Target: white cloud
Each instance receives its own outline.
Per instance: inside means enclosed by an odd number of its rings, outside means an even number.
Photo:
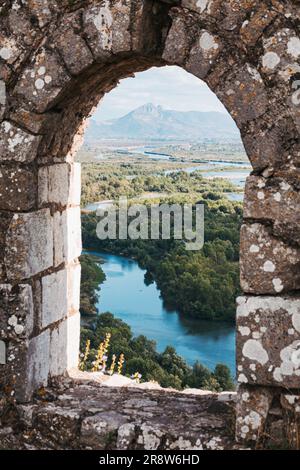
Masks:
[[[94,115],[95,119],[103,121],[105,120],[119,117],[148,102],[161,105],[165,108],[182,111],[212,111],[227,112],[222,104],[215,95],[204,82],[180,68],[175,66],[168,66],[160,68],[154,67],[144,72],[140,72],[136,74],[135,78],[129,78],[122,80],[119,85],[102,99]]]

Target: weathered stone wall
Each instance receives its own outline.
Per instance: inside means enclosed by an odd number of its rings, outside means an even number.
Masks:
[[[219,450],[241,448],[235,444],[235,393],[226,393],[218,394],[210,392],[186,393],[179,393],[174,390],[153,390],[145,388],[145,384],[113,388],[93,382],[67,379],[58,381],[50,388],[42,391],[31,403],[7,407],[1,417],[2,427],[0,431],[0,449],[44,449],[125,450]]]
[[[245,295],[238,300],[237,333],[238,381],[241,385],[238,404],[237,435],[241,440],[256,441],[265,429],[271,403],[277,400],[279,408],[285,401],[286,388],[292,389],[293,397],[287,400],[297,417],[300,392],[300,300],[299,170],[300,150],[300,40],[299,36],[300,4],[298,0],[183,0],[179,1],[139,0],[1,0],[0,5],[0,347],[0,374],[1,392],[14,397],[20,402],[30,400],[34,390],[47,383],[48,378],[61,374],[76,365],[79,339],[79,318],[78,307],[80,272],[78,257],[81,251],[80,230],[80,168],[72,161],[84,129],[85,120],[104,94],[112,89],[120,79],[155,65],[176,64],[205,81],[221,100],[236,121],[253,168],[253,173],[246,185],[244,224],[241,235],[241,287]]]

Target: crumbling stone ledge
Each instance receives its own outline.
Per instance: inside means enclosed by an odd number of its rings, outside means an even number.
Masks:
[[[53,387],[40,390],[31,404],[21,405],[3,404],[0,408],[1,423],[0,428],[0,449],[57,450],[85,449],[90,450],[132,450],[144,449],[149,450],[199,450],[206,449],[215,450],[240,448],[234,442],[235,426],[235,393],[217,394],[209,392],[196,395],[167,390],[147,390],[137,387],[108,387],[94,381],[87,381],[67,379],[61,379]]]

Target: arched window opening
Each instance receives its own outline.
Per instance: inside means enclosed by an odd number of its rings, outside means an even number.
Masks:
[[[235,374],[235,301],[239,291],[239,232],[242,219],[242,204],[245,181],[251,170],[236,124],[218,99],[201,80],[175,66],[149,69],[123,81],[102,99],[91,118],[86,131],[83,146],[76,157],[82,164],[82,216],[83,242],[81,298],[82,329],[80,369],[112,375],[119,372],[138,382],[156,381],[162,386],[179,388],[208,388],[212,390],[225,390],[232,387]],[[204,246],[194,251],[185,250],[183,240],[163,240],[151,239],[152,232],[144,239],[131,240],[129,236],[120,238],[115,226],[114,233],[106,239],[99,239],[96,229],[99,220],[117,204],[120,198],[127,198],[127,205],[143,204],[148,210],[149,227],[152,204],[178,204],[180,209],[186,204],[205,206]],[[117,377],[108,382],[117,383]]]

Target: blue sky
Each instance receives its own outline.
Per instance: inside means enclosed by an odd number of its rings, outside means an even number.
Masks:
[[[103,98],[94,114],[94,119],[102,121],[120,117],[142,105],[150,102],[168,109],[183,111],[217,111],[225,113],[227,112],[216,96],[208,87],[204,82],[180,68],[175,66],[169,66],[160,68],[154,67],[145,72],[141,72],[136,74],[135,78],[129,78],[122,80],[118,86]]]

